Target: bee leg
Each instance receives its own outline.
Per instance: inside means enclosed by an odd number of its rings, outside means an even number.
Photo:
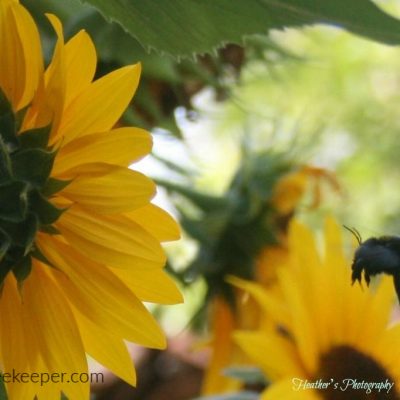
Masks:
[[[368,286],[369,286],[371,278],[370,280],[370,275],[365,269],[364,274],[364,278],[367,285]]]
[[[352,268],[352,278],[351,276],[352,282],[352,286],[357,280],[361,285],[362,276],[362,272],[363,268],[361,260],[357,260],[357,261],[353,263]]]
[[[400,274],[398,273],[394,274],[393,275],[393,279],[396,292],[399,301],[400,303]]]

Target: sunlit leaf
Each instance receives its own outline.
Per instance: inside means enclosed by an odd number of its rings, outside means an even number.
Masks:
[[[370,0],[354,0],[350,2],[345,0],[328,1],[312,0],[173,0],[166,1],[150,0],[143,1],[132,0],[81,0],[94,6],[109,20],[116,21],[146,48],[153,48],[161,52],[179,56],[190,56],[194,54],[210,52],[227,42],[241,43],[244,36],[259,33],[265,33],[270,29],[319,23],[326,23],[341,27],[357,34],[379,41],[390,44],[400,43],[400,21],[384,12]]]

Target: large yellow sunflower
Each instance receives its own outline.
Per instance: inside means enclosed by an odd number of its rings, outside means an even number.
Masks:
[[[289,234],[289,263],[278,270],[279,295],[272,295],[257,284],[232,279],[234,283],[247,290],[255,297],[271,320],[270,324],[255,332],[238,331],[234,335],[236,341],[263,370],[273,384],[262,394],[262,400],[293,399],[315,400],[400,399],[400,324],[388,326],[393,304],[394,292],[391,280],[383,279],[375,290],[363,290],[358,286],[350,284],[350,263],[344,254],[341,239],[341,229],[333,219],[328,219],[325,231],[325,251],[323,257],[318,254],[312,233],[304,226],[296,222],[292,223]]]
[[[152,139],[147,132],[136,128],[113,128],[130,101],[138,85],[140,65],[127,66],[93,81],[96,65],[96,52],[90,37],[82,30],[65,44],[61,24],[54,15],[47,15],[58,37],[51,64],[44,70],[38,31],[29,13],[15,0],[0,0],[0,7],[0,163],[0,285],[0,364],[2,373],[26,373],[30,378],[6,383],[9,400],[33,399],[60,400],[60,391],[71,399],[83,400],[89,398],[89,384],[86,379],[73,383],[70,375],[88,372],[86,353],[131,384],[135,384],[135,371],[127,351],[124,340],[155,348],[164,348],[165,338],[157,323],[141,302],[176,303],[183,300],[174,283],[163,271],[165,256],[159,241],[174,240],[179,236],[178,226],[170,216],[150,202],[155,192],[155,184],[145,176],[128,168],[131,163],[149,153]],[[51,383],[39,383],[37,373],[62,374]]]

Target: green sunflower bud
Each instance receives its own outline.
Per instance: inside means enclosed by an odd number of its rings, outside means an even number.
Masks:
[[[0,239],[0,286],[9,272],[13,272],[20,286],[30,273],[31,267],[31,258],[36,257],[35,238],[38,231],[54,234],[59,232],[51,225],[60,217],[64,210],[53,205],[49,198],[67,185],[70,181],[61,181],[50,177],[56,153],[48,144],[51,127],[47,126],[18,133],[21,122],[21,115],[14,114],[11,107],[4,94],[0,91]]]

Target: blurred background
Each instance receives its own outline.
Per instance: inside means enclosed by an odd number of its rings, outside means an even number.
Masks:
[[[255,268],[266,247],[284,243],[288,221],[295,215],[318,231],[326,214],[334,215],[341,224],[356,228],[364,238],[386,234],[395,235],[400,232],[399,156],[400,152],[400,49],[356,36],[336,28],[320,25],[298,29],[271,31],[269,35],[249,35],[242,46],[231,44],[211,54],[178,60],[166,55],[146,51],[116,23],[107,23],[96,10],[77,1],[24,0],[24,4],[40,23],[46,59],[50,59],[56,38],[43,12],[53,12],[63,20],[66,38],[85,28],[96,43],[99,61],[97,77],[122,65],[141,62],[143,73],[139,89],[121,124],[144,127],[152,132],[154,140],[153,155],[134,166],[156,179],[159,187],[155,202],[170,211],[182,224],[182,240],[166,245],[169,257],[167,268],[180,284],[185,297],[185,304],[169,307],[150,307],[161,322],[169,338],[169,349],[162,353],[132,346],[131,350],[138,372],[138,388],[133,388],[106,372],[106,383],[92,388],[94,400],[189,400],[210,393],[215,385],[209,375],[211,368],[219,368],[213,350],[216,319],[212,316],[221,297],[227,305],[234,303],[235,294],[225,278],[230,274],[253,280]],[[400,17],[399,1],[379,1],[380,7]],[[101,366],[91,361],[92,371],[103,371]]]

